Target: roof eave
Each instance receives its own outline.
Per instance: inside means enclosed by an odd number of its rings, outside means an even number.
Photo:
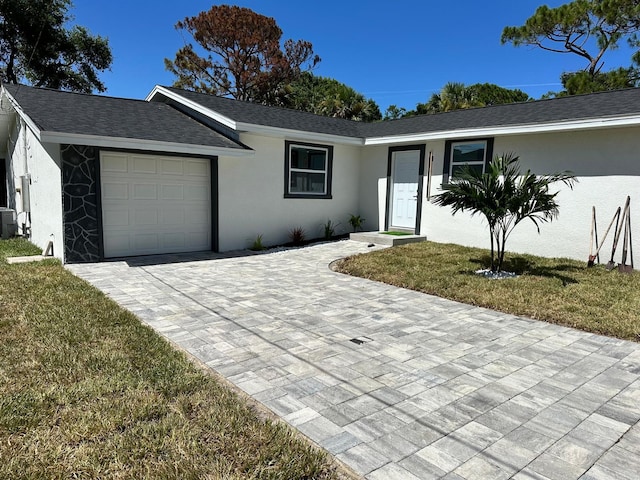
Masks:
[[[359,137],[328,134],[278,127],[274,127],[251,123],[238,122],[214,110],[204,107],[200,103],[190,100],[176,92],[161,86],[156,85],[150,94],[146,97],[146,101],[152,101],[159,96],[163,96],[181,104],[188,108],[205,116],[237,132],[248,133],[253,133],[267,136],[284,137],[292,137],[297,139],[313,141],[326,141],[360,146],[364,144],[363,138]]]
[[[234,157],[243,156],[252,156],[255,152],[250,149],[233,148],[210,146],[153,140],[117,137],[77,134],[73,134],[61,132],[48,132],[41,132],[40,141],[44,143],[75,144],[108,148],[151,151],[169,153],[209,156],[230,156]]]
[[[291,138],[302,140],[321,142],[331,142],[349,145],[360,146],[364,145],[364,138],[360,137],[345,136],[306,131],[301,130],[267,126],[247,123],[237,123],[237,131],[245,133],[252,133],[267,136]]]
[[[547,133],[621,127],[640,125],[640,115],[631,115],[629,116],[585,119],[537,124],[527,124],[456,129],[432,132],[403,134],[364,138],[364,145],[381,145],[399,143],[407,143],[434,140],[440,140],[454,138],[468,138],[492,136],[522,135],[540,133]]]
[[[221,114],[213,110],[207,108],[198,103],[188,99],[171,90],[161,86],[156,85],[145,100],[149,102],[154,101],[155,96],[163,96],[179,103],[225,126],[234,130],[237,130],[237,122],[232,119]]]
[[[25,123],[28,127],[38,139],[41,139],[41,131],[34,121],[29,117],[16,100],[8,91],[3,85],[2,87],[2,98],[6,98],[10,103],[12,107],[18,115]]]

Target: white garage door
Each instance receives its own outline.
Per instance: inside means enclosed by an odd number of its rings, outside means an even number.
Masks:
[[[211,250],[211,176],[209,160],[187,158],[107,152],[102,152],[100,164],[104,257],[112,257]]]

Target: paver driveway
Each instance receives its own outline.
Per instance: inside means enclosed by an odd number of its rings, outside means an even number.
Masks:
[[[91,282],[152,327],[210,366],[368,479],[503,479],[638,479],[640,467],[640,345],[503,314],[332,272],[327,265],[334,259],[368,250],[365,244],[346,241],[275,253],[234,257],[210,254],[178,255],[69,266],[70,270]]]

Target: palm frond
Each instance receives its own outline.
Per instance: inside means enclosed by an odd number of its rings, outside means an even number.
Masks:
[[[572,189],[577,180],[573,174],[567,171],[548,175],[537,175],[528,170],[522,174],[519,162],[519,157],[513,153],[506,153],[493,159],[483,174],[466,166],[447,184],[442,186],[443,193],[433,196],[432,201],[436,205],[450,207],[453,215],[459,212],[468,212],[473,216],[477,214],[485,218],[489,226],[492,249],[491,253],[492,269],[494,269],[494,240],[497,246],[499,259],[497,269],[501,268],[506,240],[514,229],[521,221],[528,219],[535,225],[538,232],[542,223],[549,222],[558,217],[559,209],[556,199],[558,192],[550,193],[550,185],[560,182]]]

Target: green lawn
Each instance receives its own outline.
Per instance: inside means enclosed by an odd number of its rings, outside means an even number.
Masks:
[[[424,242],[381,250],[348,258],[336,264],[337,271],[411,289],[466,303],[573,327],[583,330],[640,342],[640,273],[622,274],[616,270],[609,272],[601,265],[586,269],[586,263],[567,259],[550,259],[526,255],[507,254],[505,269],[520,274],[518,278],[493,280],[481,277],[473,272],[489,265],[489,254],[487,250],[429,242]]]
[[[147,327],[91,286],[69,273],[56,260],[9,266],[4,260],[5,256],[39,253],[23,241],[0,241],[0,478],[15,479],[111,478],[124,479],[204,478],[215,479],[335,479],[343,475],[326,454],[311,446],[291,429],[258,410],[211,376],[198,368]]]

